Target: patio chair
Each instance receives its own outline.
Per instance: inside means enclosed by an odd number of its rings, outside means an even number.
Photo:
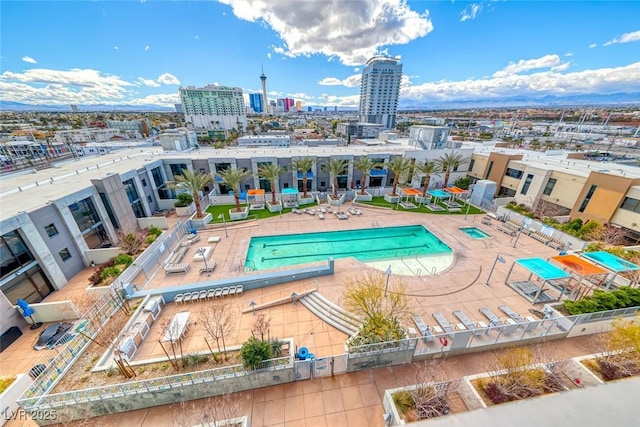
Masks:
[[[224,287],[222,290],[222,297],[228,296],[229,294],[229,287]]]
[[[178,293],[174,298],[174,303],[178,304],[183,303],[184,299],[184,294],[182,293]]]
[[[215,288],[215,293],[214,297],[217,298],[221,297],[222,295],[223,289],[221,288],[217,288],[216,290]]]
[[[203,291],[199,291],[198,296],[198,301],[201,301],[207,299],[207,291],[205,290],[201,290]]]
[[[228,295],[231,296],[235,295],[236,293],[236,286],[232,286],[229,289],[229,291]]]
[[[210,299],[215,298],[215,289],[209,289],[207,292],[207,299]]]
[[[236,294],[241,294],[243,291],[243,285],[237,285],[236,288]]]
[[[183,297],[183,301],[184,303],[191,302],[192,294],[192,293],[188,292],[190,293],[185,293]]]

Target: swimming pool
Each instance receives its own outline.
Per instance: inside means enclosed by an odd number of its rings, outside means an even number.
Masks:
[[[330,256],[335,259],[353,257],[362,262],[384,259],[390,259],[403,257],[438,254],[449,254],[453,251],[436,236],[424,227],[420,225],[408,226],[375,228],[274,236],[255,237],[251,238],[244,268],[252,270],[261,270],[327,260]]]
[[[474,239],[482,239],[490,237],[490,235],[482,230],[476,227],[462,227],[458,229],[470,237]]]

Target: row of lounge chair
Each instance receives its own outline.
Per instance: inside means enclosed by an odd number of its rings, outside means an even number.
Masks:
[[[561,250],[565,248],[565,243],[560,240],[550,235],[525,227],[523,222],[519,222],[511,220],[507,220],[507,221],[497,226],[497,230],[505,233],[511,236],[513,236],[520,231],[525,234],[557,250]],[[484,218],[482,223],[485,223]],[[489,220],[488,224],[490,224]]]
[[[189,302],[194,302],[206,300],[241,294],[243,291],[243,285],[237,285],[235,286],[214,288],[214,289],[205,290],[176,294],[174,301],[177,304]]]
[[[512,333],[519,328],[523,328],[527,330],[537,327],[536,319],[529,316],[523,317],[517,313],[506,304],[502,304],[497,308],[508,317],[503,320],[486,307],[479,308],[479,312],[486,318],[488,322],[471,320],[462,310],[453,310],[452,315],[456,317],[459,322],[454,326],[449,321],[441,312],[436,312],[432,314],[436,324],[430,327],[426,323],[421,316],[416,314],[412,315],[412,319],[420,332],[420,335],[425,343],[434,341],[434,335],[442,336],[447,334],[451,339],[456,331],[470,331],[475,335],[486,334],[493,330],[498,330],[503,334],[507,334]]]

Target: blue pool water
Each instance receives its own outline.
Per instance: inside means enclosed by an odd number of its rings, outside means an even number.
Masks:
[[[326,261],[330,256],[334,259],[352,257],[364,262],[382,259],[388,259],[420,255],[451,253],[451,249],[435,235],[421,225],[410,226],[392,227],[298,234],[274,236],[255,237],[251,239],[245,262],[245,268],[256,270],[268,269],[320,261]]]
[[[604,251],[599,251],[595,252],[584,252],[582,255],[587,258],[598,263],[608,269],[617,272],[621,272],[640,269],[640,267],[623,259]]]
[[[544,280],[549,280],[565,278],[570,277],[570,275],[561,269],[552,265],[545,261],[541,258],[528,258],[526,259],[517,259],[515,262],[521,265],[529,270],[539,277]]]
[[[482,230],[476,227],[462,227],[458,229],[470,237],[474,239],[482,239],[490,237],[490,235]]]

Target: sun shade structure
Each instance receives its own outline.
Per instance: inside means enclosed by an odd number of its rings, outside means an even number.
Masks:
[[[419,190],[412,188],[406,188],[401,190],[404,196],[409,196],[407,197],[419,195],[423,194]]]
[[[553,299],[544,293],[544,288],[548,281],[552,280],[571,279],[571,275],[541,258],[538,257],[534,258],[530,258],[516,259],[514,263],[511,267],[504,282],[507,283],[512,272],[517,264],[530,272],[528,280],[524,281],[518,281],[508,284],[513,288],[534,304],[538,303],[555,301]],[[531,281],[533,274],[543,280],[543,284],[539,287]],[[562,295],[556,301],[559,301]]]
[[[441,189],[438,189],[434,190],[430,190],[429,189],[428,194],[434,197],[439,199],[450,198],[451,196],[451,194]]]
[[[562,266],[567,270],[569,270],[572,275],[576,277],[579,285],[582,284],[585,279],[588,281],[590,286],[586,293],[588,293],[594,285],[600,286],[604,281],[609,273],[609,271],[594,264],[573,254],[568,254],[551,257],[550,260]],[[593,276],[603,276],[600,278],[593,278]],[[574,291],[578,288],[576,287]]]
[[[410,203],[410,198],[414,197],[419,196],[422,194],[419,190],[412,188],[404,188],[402,189],[401,190],[401,198],[405,198],[406,196],[406,201],[404,200],[400,202],[400,206],[401,205],[406,209],[415,209],[419,207],[417,206],[411,202]]]
[[[247,191],[247,203],[251,205],[249,209],[264,209],[265,199],[265,189],[251,189]]]
[[[282,191],[282,200],[285,207],[297,207],[298,203],[299,191],[294,188],[283,188]]]
[[[468,193],[469,191],[453,186],[455,187],[448,187],[443,190],[454,195],[460,195]]]
[[[609,288],[619,273],[631,271],[639,270],[640,266],[634,264],[619,257],[604,251],[599,251],[595,252],[585,252],[580,255],[582,256],[614,273],[613,276],[607,285],[607,288]]]

